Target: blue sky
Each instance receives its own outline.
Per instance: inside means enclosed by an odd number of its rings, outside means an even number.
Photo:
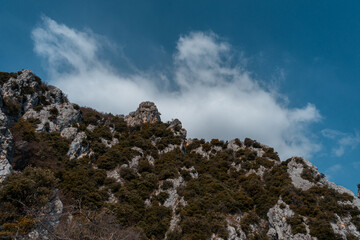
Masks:
[[[72,101],[94,107],[100,110],[126,114],[142,100],[152,100],[156,102],[164,120],[178,117],[187,129],[190,137],[215,137],[225,139],[251,137],[274,147],[285,157],[293,154],[305,156],[334,182],[356,191],[356,184],[360,182],[360,151],[359,142],[360,98],[358,94],[360,87],[360,26],[359,3],[355,1],[342,2],[334,1],[131,1],[48,1],[38,0],[10,1],[0,0],[0,71],[17,71],[21,69],[31,69],[44,80],[62,88],[69,96]]]

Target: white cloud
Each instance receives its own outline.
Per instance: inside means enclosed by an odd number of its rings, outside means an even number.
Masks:
[[[332,149],[332,152],[338,157],[342,157],[340,156],[344,155],[346,149],[355,149],[360,142],[360,136],[358,132],[356,132],[353,134],[348,133],[344,133],[340,131],[329,129],[325,129],[321,131],[321,132],[324,137],[334,140],[336,142],[336,146]]]
[[[176,53],[174,54],[171,75],[165,72],[138,72],[131,74],[118,73],[97,56],[103,44],[92,32],[82,32],[57,23],[49,18],[43,18],[42,25],[33,30],[32,35],[35,45],[35,51],[47,60],[50,76],[50,82],[59,87],[69,95],[70,100],[82,105],[93,107],[101,111],[126,114],[136,109],[139,103],[146,100],[154,101],[157,105],[164,121],[179,118],[188,132],[189,137],[227,139],[250,137],[275,148],[280,154],[283,159],[295,155],[307,157],[319,150],[320,146],[312,141],[308,133],[308,125],[320,119],[320,114],[314,105],[308,104],[302,108],[290,108],[278,98],[279,94],[271,90],[261,87],[248,71],[239,63],[234,63],[232,56],[233,49],[229,43],[220,40],[218,36],[212,33],[196,32],[181,36],[177,43]],[[172,88],[166,88],[168,82]]]
[[[336,164],[332,166],[325,171],[327,178],[328,179],[330,180],[335,176],[342,170],[342,166],[340,164]]]

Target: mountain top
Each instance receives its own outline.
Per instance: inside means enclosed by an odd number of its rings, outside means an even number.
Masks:
[[[274,149],[249,138],[226,141],[216,139],[208,140],[187,138],[180,120],[176,119],[165,123],[161,121],[160,114],[155,104],[151,102],[142,102],[136,111],[126,116],[108,114],[70,103],[60,89],[46,84],[29,70],[24,70],[17,73],[0,73],[0,144],[0,238],[9,239],[233,239],[360,239],[360,200],[350,191],[329,181],[308,161],[300,157],[293,157],[281,162]]]

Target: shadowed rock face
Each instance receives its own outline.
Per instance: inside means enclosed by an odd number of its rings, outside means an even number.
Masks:
[[[139,108],[134,112],[132,112],[127,116],[125,118],[126,123],[127,121],[127,125],[132,127],[144,123],[154,123],[161,122],[160,114],[156,106],[153,102],[148,101],[140,103]]]

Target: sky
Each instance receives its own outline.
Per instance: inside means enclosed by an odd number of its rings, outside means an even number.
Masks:
[[[0,0],[0,71],[7,72],[30,69],[45,81],[62,89],[72,102],[115,114],[126,114],[135,110],[140,102],[148,100],[156,102],[163,121],[179,118],[188,132],[188,137],[209,139],[216,138],[226,140],[249,137],[276,149],[283,160],[295,155],[307,158],[330,180],[355,192],[360,181],[360,124],[360,95],[360,46],[360,3],[356,1],[339,2],[335,1],[188,1],[165,0],[161,1],[134,0],[112,1],[80,0],[76,1],[16,0]]]

